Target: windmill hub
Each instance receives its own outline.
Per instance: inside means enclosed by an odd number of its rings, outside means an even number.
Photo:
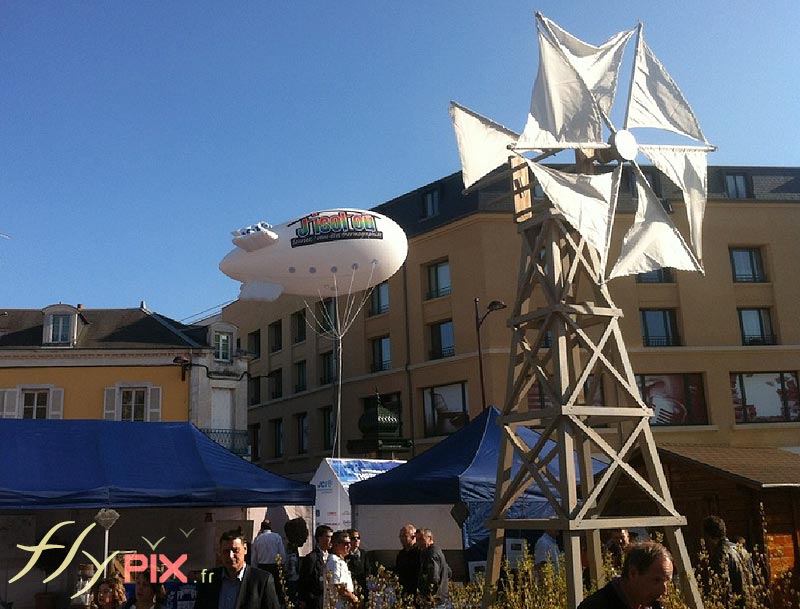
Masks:
[[[638,152],[638,145],[634,136],[629,130],[620,130],[611,135],[609,142],[616,154],[621,160],[628,161],[634,160]]]

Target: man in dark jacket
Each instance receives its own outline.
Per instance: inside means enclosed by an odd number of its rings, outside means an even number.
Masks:
[[[630,545],[624,557],[622,568],[622,576],[613,578],[608,584],[588,597],[579,605],[577,609],[663,609],[659,600],[666,592],[668,582],[673,578],[673,560],[667,549],[657,542],[643,542]]]
[[[435,543],[431,529],[418,529],[416,535],[417,545],[420,549],[420,569],[418,581],[418,594],[424,604],[440,605],[447,600],[449,593],[449,580],[452,576],[452,571],[448,564],[442,551]]]
[[[368,598],[366,581],[367,577],[374,574],[373,562],[369,553],[361,547],[361,533],[356,529],[349,529],[348,531],[350,538],[350,550],[345,559],[353,580],[360,589],[360,594]]]
[[[219,543],[219,557],[223,566],[204,574],[198,588],[194,609],[280,609],[280,605],[276,592],[272,574],[257,568],[246,565],[245,560],[247,546],[240,529],[224,532]]]
[[[727,537],[726,523],[720,517],[712,515],[706,517],[702,523],[703,538],[709,557],[709,567],[713,575],[721,579],[725,584],[726,605],[733,607],[745,607],[754,596],[754,570],[752,560],[748,560],[740,546],[730,541]]]
[[[325,587],[325,565],[327,560],[333,534],[332,528],[326,525],[319,525],[315,532],[315,546],[313,550],[301,559],[298,584],[298,606],[302,609],[322,609]]]
[[[419,574],[420,564],[420,555],[419,548],[415,545],[416,535],[416,526],[409,524],[401,528],[399,534],[399,539],[403,549],[397,554],[394,570],[397,576],[404,595],[416,595],[417,591],[417,582]]]

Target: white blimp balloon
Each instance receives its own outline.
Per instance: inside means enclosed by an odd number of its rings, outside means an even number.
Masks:
[[[358,292],[369,288],[391,277],[405,261],[408,248],[406,236],[401,227],[387,216],[371,211],[344,208],[314,212],[276,227],[263,222],[232,232],[235,249],[225,256],[219,266],[221,271],[232,278],[242,282],[240,297],[244,299],[275,300],[283,293],[310,296],[336,296],[339,291]]]

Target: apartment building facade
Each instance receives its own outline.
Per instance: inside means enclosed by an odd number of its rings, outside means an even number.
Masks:
[[[98,419],[137,421],[190,421],[220,444],[243,456],[247,455],[246,360],[236,350],[239,330],[230,323],[215,319],[206,324],[186,325],[147,309],[144,303],[136,309],[91,309],[59,303],[40,309],[0,309],[0,418]]]
[[[240,300],[223,309],[223,319],[239,327],[248,350],[259,354],[250,364],[248,423],[253,461],[278,473],[308,480],[322,457],[334,455],[412,457],[461,427],[487,404],[502,404],[506,389],[510,333],[506,325],[507,311],[486,309],[491,301],[514,302],[521,244],[513,218],[507,180],[498,180],[465,195],[459,172],[376,207],[403,227],[409,239],[409,255],[401,271],[373,291],[342,343],[341,419],[337,422],[336,345],[315,331],[324,309],[335,310],[332,302],[314,302],[286,294],[272,304]],[[794,277],[800,256],[800,169],[768,167],[710,167],[704,235],[705,275],[664,270],[610,282],[612,298],[624,312],[621,327],[643,398],[656,412],[651,422],[658,442],[779,447],[800,452],[800,398],[797,375],[800,370],[800,285]],[[650,167],[644,170],[681,231],[687,227],[681,193]],[[635,191],[625,179],[611,248],[613,257],[636,209]],[[545,398],[535,385],[528,395],[529,406],[543,405]],[[605,383],[597,401],[615,403],[612,385]],[[346,296],[339,296],[339,311],[346,308]],[[479,362],[483,360],[483,393]]]

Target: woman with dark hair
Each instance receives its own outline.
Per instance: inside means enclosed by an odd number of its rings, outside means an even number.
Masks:
[[[147,573],[141,572],[136,575],[136,580],[135,597],[129,601],[124,605],[123,609],[160,609],[163,605],[167,595],[163,584],[155,583],[151,582]]]
[[[124,586],[118,577],[110,577],[101,580],[95,585],[92,591],[92,609],[117,609],[123,606],[127,601]]]

